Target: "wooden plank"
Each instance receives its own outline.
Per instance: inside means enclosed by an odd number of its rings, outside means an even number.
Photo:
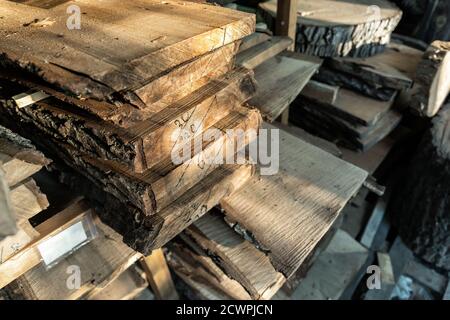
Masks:
[[[385,0],[376,0],[368,2],[367,5],[362,5],[356,0],[320,0],[316,1],[302,0],[295,1],[298,6],[291,8],[293,1],[285,1],[269,0],[258,4],[269,25],[276,18],[275,24],[282,24],[283,29],[296,30],[290,25],[295,19],[286,20],[288,16],[297,15],[297,25],[296,44],[296,50],[310,55],[325,56],[345,56],[350,55],[358,57],[369,56],[381,51],[384,45],[389,43],[390,35],[400,20],[402,13],[396,6]],[[276,13],[281,9],[283,13]]]
[[[28,180],[12,189],[10,195],[11,199],[11,203],[14,209],[17,221],[21,222],[26,221],[35,215],[39,213],[49,207],[49,203],[46,196],[40,190],[36,183],[33,179],[29,178]]]
[[[318,148],[311,145],[281,130],[279,149],[279,170],[277,174],[252,178],[237,192],[221,201],[221,205],[225,210],[228,217],[237,222],[247,230],[252,233],[257,241],[269,250],[268,254],[273,265],[287,277],[292,276],[317,243],[330,227],[344,206],[362,185],[367,176],[367,172],[343,161]],[[274,129],[270,125],[265,124],[265,128]]]
[[[360,243],[366,247],[366,248],[371,249],[373,245],[376,235],[379,229],[384,217],[386,209],[386,200],[382,198],[379,198],[373,210],[362,234],[360,238]]]
[[[447,282],[447,277],[446,277],[432,269],[427,267],[415,259],[411,259],[405,266],[404,271],[403,269],[404,274],[408,275],[427,287],[440,294],[444,294],[446,288]]]
[[[2,166],[0,164],[0,240],[8,236],[14,235],[17,231],[16,220],[14,215],[14,211],[13,206],[11,202],[10,195],[10,191],[8,186],[4,177]]]
[[[295,47],[296,34],[297,28],[297,10],[298,0],[288,0],[277,2],[277,11],[275,31],[277,35],[286,36],[293,40],[293,44],[289,48],[290,51],[294,51]]]
[[[339,88],[338,86],[331,86],[314,80],[310,80],[302,90],[302,95],[323,103],[331,104],[335,103],[338,94]]]
[[[161,248],[153,251],[150,255],[141,259],[141,265],[146,273],[147,274],[147,278],[154,293],[159,300],[178,300],[179,296],[176,290],[169,271],[164,254]]]
[[[12,36],[2,38],[0,46],[9,63],[16,65],[24,65],[25,61],[33,64],[40,70],[39,77],[75,96],[100,100],[110,100],[114,93],[140,107],[145,107],[147,91],[155,89],[152,82],[171,69],[220,47],[240,39],[254,31],[255,23],[254,15],[205,4],[181,1],[173,1],[141,0],[131,3],[114,0],[106,4],[102,1],[68,1],[66,5],[45,9],[14,2],[2,0],[0,4],[3,16],[1,29]],[[71,5],[76,5],[83,10],[79,28],[74,32],[66,26],[67,18],[66,8]],[[26,53],[17,50],[21,47],[29,48]],[[144,87],[148,88],[143,92],[136,92]],[[41,21],[48,22],[38,28]],[[122,19],[125,14],[128,18]],[[30,31],[34,36],[30,37]]]
[[[273,125],[277,127],[281,130],[283,130],[302,140],[323,150],[339,158],[342,158],[342,153],[340,149],[333,143],[314,135],[310,134],[304,130],[299,127],[291,125],[287,126],[280,123],[274,122]]]
[[[316,103],[304,98],[295,102],[296,106],[292,110],[292,122],[324,138],[337,142],[341,145],[356,150],[360,150],[364,152],[368,150],[392,132],[399,124],[402,118],[402,114],[396,110],[388,110],[374,125],[366,126],[352,122],[330,113],[316,108]]]
[[[389,101],[398,89],[405,91],[411,88],[415,77],[415,73],[422,56],[423,52],[399,43],[390,42],[385,51],[377,55],[365,58],[349,58],[351,57],[340,58],[336,57],[325,60],[323,67],[315,77],[318,80],[333,85],[341,86],[380,100]]]
[[[322,253],[320,253],[317,259],[310,269],[307,274],[298,287],[290,297],[290,299],[297,300],[339,300],[348,285],[354,281],[368,257],[368,251],[344,231],[338,230],[329,244]]]
[[[448,71],[450,68],[450,42],[438,41],[434,41],[424,54],[416,70],[415,83],[412,92],[412,108],[424,116],[431,117],[437,114],[445,102],[450,91],[450,78]]]
[[[259,32],[255,32],[250,35],[243,38],[241,44],[239,48],[239,52],[242,52],[253,47],[262,43],[270,39],[271,38],[268,34]]]
[[[377,256],[378,263],[381,273],[381,289],[376,289],[368,290],[363,298],[366,300],[388,300],[391,296],[396,283],[393,271],[393,269],[390,257],[388,253],[377,252],[376,256]]]
[[[286,49],[293,41],[287,37],[272,37],[266,41],[252,47],[244,51],[239,52],[239,53],[236,57],[236,65],[240,65],[249,69],[253,69],[255,68],[269,59],[272,58]]]
[[[132,266],[124,271],[114,280],[94,295],[89,297],[89,300],[130,300],[136,297],[148,287],[148,283],[143,272],[139,272],[138,268]]]
[[[55,216],[52,217],[36,228],[40,235],[40,236],[23,249],[17,252],[11,257],[0,265],[0,288],[3,287],[37,265],[41,262],[41,256],[38,247],[38,245],[44,242],[53,236],[63,231],[72,225],[80,221],[91,212],[85,203],[79,202],[64,210]]]
[[[153,225],[159,232],[152,235],[153,239],[149,243],[149,247],[158,249],[206,213],[210,209],[219,203],[220,199],[230,194],[241,187],[254,174],[254,167],[250,165],[226,165],[219,168],[214,171],[175,201],[174,203],[160,213],[149,217],[149,225]]]
[[[279,55],[266,61],[255,69],[255,77],[258,84],[256,95],[248,101],[250,104],[256,107],[261,111],[263,116],[267,121],[272,122],[283,113],[302,90],[308,81],[320,66],[322,60],[316,60],[308,58],[300,54],[292,53],[284,55]]]
[[[196,296],[191,298],[210,300],[230,300],[234,299],[241,300],[251,300],[250,296],[243,286],[235,280],[226,275],[204,251],[190,239],[183,237],[186,243],[181,243],[171,244],[168,259],[169,267],[190,287],[189,292],[194,291]]]
[[[123,243],[120,236],[110,228],[99,221],[95,222],[98,233],[97,237],[87,244],[80,248],[53,267],[47,270],[43,263],[38,264],[31,270],[27,272],[13,283],[12,286],[26,288],[24,294],[28,299],[47,300],[69,300],[94,297],[110,284],[142,256]],[[79,288],[76,284],[73,277],[76,276],[75,270],[79,270]],[[60,219],[63,213],[59,213],[55,218]],[[92,212],[91,208],[87,208],[87,212]],[[40,226],[45,227],[46,221]]]
[[[0,127],[0,163],[2,166],[4,173],[4,178],[9,186],[13,187],[26,179],[38,171],[44,166],[49,164],[50,162],[41,152],[37,151],[30,141],[21,137],[9,130],[1,126]]]
[[[132,171],[140,173],[158,164],[182,143],[182,138],[188,139],[197,136],[250,98],[256,90],[251,71],[242,68],[238,68],[215,80],[212,80],[190,94],[148,118],[138,119],[129,124],[128,128],[121,128],[104,121],[94,118],[72,108],[59,101],[52,100],[52,104],[41,102],[28,108],[20,109],[12,108],[3,103],[4,112],[10,116],[8,120],[13,126],[19,119],[36,128],[60,142],[69,144],[83,152],[94,157],[99,157],[120,163]],[[13,84],[6,82],[1,82],[7,91],[18,90]]]
[[[280,273],[275,270],[266,254],[259,250],[251,243],[240,236],[230,228],[218,214],[208,214],[195,222],[192,226],[185,230],[185,234],[201,247],[212,257],[219,257],[216,261],[220,268],[226,272],[230,278],[234,279],[244,286],[253,299],[269,299],[275,294],[285,281],[285,277]]]
[[[101,188],[125,203],[130,203],[145,216],[152,215],[161,211],[169,205],[185,192],[225,162],[227,153],[234,154],[239,150],[230,149],[237,141],[239,132],[246,133],[249,139],[251,132],[257,133],[261,123],[261,119],[258,111],[254,109],[239,107],[210,127],[217,136],[212,137],[205,135],[194,141],[188,139],[184,148],[176,151],[182,151],[184,156],[176,161],[174,152],[167,156],[155,167],[140,174],[132,172],[126,168],[112,161],[102,160],[84,156],[77,150],[62,144],[50,143],[48,144],[67,165],[73,168],[95,183]],[[243,141],[242,145],[237,147],[241,150],[250,141]],[[229,132],[233,134],[223,134]]]

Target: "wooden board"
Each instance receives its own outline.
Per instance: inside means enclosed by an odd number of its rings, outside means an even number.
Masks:
[[[236,143],[238,130],[256,132],[260,126],[261,122],[259,113],[256,109],[252,109],[240,107],[210,127],[221,135],[213,137],[204,136],[202,140],[196,140],[192,146],[191,140],[187,140],[188,146],[184,151],[191,151],[191,156],[183,159],[181,163],[175,162],[172,154],[168,155],[157,166],[140,174],[135,173],[113,162],[84,156],[77,150],[68,146],[50,141],[46,142],[47,150],[51,150],[69,166],[96,184],[100,188],[109,193],[124,203],[131,205],[144,216],[149,216],[161,211],[168,206],[186,191],[200,181],[224,162],[226,153],[230,153],[229,147]],[[231,135],[222,134],[228,130],[233,130]],[[238,148],[242,149],[249,141]],[[238,150],[231,150],[234,154]]]
[[[215,258],[219,267],[227,273],[229,277],[239,282],[249,293],[253,299],[269,299],[275,294],[285,281],[285,277],[280,273],[275,270],[266,254],[259,250],[250,242],[244,239],[235,232],[226,224],[221,216],[217,214],[208,214],[195,222],[192,226],[185,230],[185,234],[201,247],[211,256]]]
[[[37,265],[41,262],[41,256],[37,246],[53,236],[61,232],[76,223],[82,220],[86,215],[90,213],[90,208],[87,207],[86,203],[78,202],[63,211],[47,220],[36,229],[41,234],[24,248],[17,252],[6,261],[0,264],[0,289]]]
[[[1,103],[4,112],[14,120],[3,120],[14,123],[20,120],[32,126],[37,126],[42,131],[63,143],[67,143],[84,153],[123,164],[133,171],[142,172],[154,166],[170,154],[173,149],[182,143],[182,138],[188,139],[197,136],[216,122],[230,113],[233,109],[249,99],[255,93],[255,84],[252,77],[252,72],[243,68],[238,68],[217,79],[209,82],[185,97],[173,103],[161,111],[154,114],[149,118],[133,119],[127,128],[122,128],[92,116],[59,100],[42,101],[32,106],[21,109],[9,106],[8,103]],[[8,96],[26,89],[13,84],[7,81],[0,81],[5,90],[1,96],[8,100]]]
[[[10,195],[10,191],[3,173],[2,167],[0,164],[0,240],[3,240],[5,237],[13,235],[17,232],[16,219],[14,214],[14,210],[11,202]]]
[[[296,103],[296,107],[291,109],[292,122],[326,139],[337,142],[351,149],[358,150],[367,151],[377,143],[383,139],[397,127],[402,118],[402,114],[395,110],[388,110],[374,125],[368,126],[350,122],[337,116],[328,113],[316,108],[316,104],[308,99],[300,99]]]
[[[0,241],[0,263],[7,260],[17,252],[25,247],[39,236],[39,233],[33,228],[29,222],[29,219],[49,207],[49,203],[47,197],[42,193],[34,180],[30,178],[20,184],[15,186],[10,193],[10,201],[14,214],[14,219],[17,223],[17,233],[6,238]]]
[[[23,181],[39,170],[50,162],[45,156],[32,145],[30,141],[19,136],[6,128],[0,126],[0,164],[4,173],[4,178],[8,186],[12,187]]]
[[[162,300],[178,300],[179,296],[172,279],[166,260],[164,253],[162,249],[155,249],[148,257],[143,257],[140,261],[141,265],[145,272],[150,285],[157,299]]]
[[[338,116],[349,121],[368,126],[373,125],[385,114],[393,107],[394,99],[387,101],[380,101],[362,95],[347,89],[341,88],[338,92],[336,100],[333,104],[326,104],[312,99],[310,100],[316,102],[316,106],[317,108]]]
[[[415,84],[412,90],[412,97],[411,101],[413,109],[417,111],[421,114],[430,117],[435,116],[445,102],[450,92],[450,78],[449,74],[450,64],[450,42],[438,41],[434,41],[424,54],[417,68],[415,80]]]
[[[99,0],[68,1],[61,5],[45,9],[34,6],[2,0],[0,4],[3,17],[1,27],[3,35],[0,46],[8,63],[12,65],[32,65],[41,71],[37,74],[45,81],[76,96],[101,100],[126,100],[139,107],[146,107],[148,92],[155,89],[152,83],[172,69],[213,50],[240,39],[254,31],[255,17],[249,14],[209,5],[183,1],[173,1],[141,0],[130,3],[116,0],[105,3]],[[83,14],[80,18],[80,28],[72,30],[65,25],[69,17],[74,18],[65,12],[70,5],[77,5]],[[122,99],[113,98],[114,95],[120,95]]]
[[[246,50],[241,51],[237,54],[235,64],[239,65],[249,69],[253,69],[262,63],[271,58],[275,56],[285,50],[292,42],[291,38],[285,37],[271,37],[266,41],[258,44]]]
[[[297,27],[296,50],[312,55],[327,56],[342,56],[351,55],[360,57],[373,55],[381,50],[383,46],[389,42],[390,35],[400,20],[402,13],[396,6],[385,0],[365,0],[361,1],[353,0],[321,0],[315,1],[297,0]],[[275,19],[277,11],[277,0],[271,0],[259,4],[269,23],[273,23],[270,18]]]
[[[333,85],[342,86],[373,98],[388,101],[392,99],[397,90],[406,90],[411,88],[415,77],[415,73],[422,56],[423,52],[408,46],[395,42],[390,42],[384,52],[367,58],[340,58],[336,57],[325,60],[323,66],[315,77],[318,80]]]
[[[280,116],[283,112],[297,96],[320,66],[321,60],[312,58],[296,53],[285,53],[270,59],[263,63],[254,70],[258,88],[255,96],[249,100],[250,104],[256,107],[261,111],[263,116],[267,121],[271,122]]]
[[[237,192],[222,200],[221,204],[229,218],[237,222],[254,235],[257,241],[269,250],[268,254],[273,265],[287,277],[292,276],[317,243],[330,227],[346,203],[359,189],[367,177],[367,172],[341,160],[320,149],[309,144],[287,133],[280,131],[280,169],[277,174],[252,178]]]
[[[239,52],[242,52],[246,50],[262,43],[270,39],[271,38],[268,34],[259,32],[256,32],[242,39],[239,49]]]
[[[36,183],[33,179],[29,178],[28,180],[12,189],[11,192],[11,203],[14,209],[17,221],[21,222],[26,221],[35,215],[39,213],[48,207],[49,203],[46,196],[40,190]]]
[[[42,263],[37,265],[18,279],[11,285],[26,288],[25,295],[27,299],[48,300],[69,300],[92,296],[98,293],[120,275],[142,256],[122,243],[120,236],[104,224],[97,222],[98,236],[86,245],[80,248],[55,266],[48,270]],[[66,284],[71,279],[67,278],[74,273],[69,273],[71,266],[78,266],[80,271],[80,288],[72,288]]]
[[[290,297],[294,300],[338,300],[348,285],[354,280],[367,259],[368,255],[368,250],[361,245],[344,231],[338,230],[327,247],[319,256],[308,272],[306,276],[301,282],[299,286]]]
[[[335,103],[338,94],[339,88],[338,86],[334,86],[328,85],[324,83],[312,80],[310,80],[302,90],[302,95],[318,101],[322,103],[331,104]]]

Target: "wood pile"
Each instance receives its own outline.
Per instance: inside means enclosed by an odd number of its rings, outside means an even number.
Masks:
[[[304,0],[298,0],[296,44],[296,50],[306,54],[324,57],[350,56],[355,57],[368,57],[381,52],[389,42],[392,33],[402,17],[402,12],[393,4],[386,0],[318,0],[314,1]],[[259,4],[261,13],[265,16],[269,26],[273,26],[277,10],[277,0],[270,0]]]
[[[245,182],[254,173],[253,165],[225,165],[212,161],[237,142],[237,136],[224,135],[218,139],[204,138],[207,128],[221,132],[258,130],[261,122],[259,112],[243,104],[254,95],[256,86],[252,71],[240,66],[234,67],[234,61],[241,39],[254,31],[255,16],[205,4],[177,1],[164,2],[153,0],[126,3],[119,1],[79,1],[75,4],[83,8],[82,27],[78,30],[68,30],[61,5],[47,9],[1,0],[0,5],[2,9],[1,72],[1,122],[33,140],[55,160],[54,169],[61,173],[61,180],[84,191],[103,221],[121,234],[128,245],[145,255],[160,247]],[[173,154],[184,157],[180,164],[173,161]],[[153,23],[142,23],[149,18]],[[125,13],[128,19],[121,19]]]
[[[250,178],[241,189],[220,201],[222,212],[214,212],[201,218],[183,232],[171,250],[169,263],[180,278],[190,285],[200,298],[217,299],[270,299],[287,280],[294,275],[335,221],[344,206],[361,187],[368,175],[366,171],[358,168],[280,129],[280,169],[277,174]],[[264,124],[264,128],[275,129],[270,124]]]
[[[402,114],[398,106],[400,100],[414,101],[412,85],[416,80],[416,71],[421,60],[422,52],[398,42],[390,42],[383,53],[367,58],[343,58],[335,57],[325,59],[319,71],[308,84],[294,103],[291,109],[292,121],[297,124],[318,135],[351,149],[365,151],[370,149],[395,129],[402,119]]]

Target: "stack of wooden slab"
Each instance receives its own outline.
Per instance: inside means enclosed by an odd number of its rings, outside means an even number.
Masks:
[[[422,56],[422,52],[402,44],[393,42],[389,44],[385,52],[368,58],[331,58],[325,59],[319,71],[308,84],[294,103],[291,120],[310,131],[332,141],[339,142],[347,147],[358,150],[366,151],[389,134],[401,121],[402,116],[395,106],[398,98],[410,93],[415,77],[416,69]]]
[[[3,233],[0,237],[0,265],[6,262],[15,255],[15,253],[25,247],[39,235],[31,226],[29,219],[46,209],[49,205],[47,198],[41,191],[32,177],[32,175],[38,172],[43,166],[47,165],[51,162],[27,140],[0,126],[0,224],[0,228]],[[9,232],[3,232],[8,226]]]
[[[202,217],[180,235],[180,241],[172,245],[169,263],[180,278],[193,288],[198,297],[210,299],[271,299],[283,284],[296,273],[337,218],[345,205],[358,191],[368,176],[367,172],[344,161],[280,129],[280,148],[279,171],[273,175],[263,175],[250,178],[240,190],[221,200],[221,212],[216,211]],[[272,125],[264,124],[265,129],[277,130]]]
[[[383,51],[385,47],[389,42],[391,34],[401,19],[402,11],[391,2],[387,0],[297,0],[297,17],[296,50],[303,53],[324,57],[350,56],[355,57],[368,57]],[[270,0],[259,3],[260,10],[271,28],[275,25],[274,21],[276,17],[278,0]]]
[[[90,0],[71,1],[43,7],[0,0],[1,18],[0,108],[2,122],[33,140],[55,160],[54,169],[61,173],[61,180],[84,193],[104,222],[120,233],[128,245],[144,254],[163,245],[247,180],[254,171],[253,165],[225,165],[213,160],[223,153],[226,145],[235,145],[236,135],[205,138],[207,129],[215,129],[215,132],[257,130],[261,123],[259,112],[243,104],[256,92],[253,72],[243,67],[234,67],[234,61],[241,39],[254,31],[255,19],[252,15],[210,5],[181,1],[140,0],[131,2]],[[80,27],[72,30],[66,26],[66,9],[71,4],[82,9]]]

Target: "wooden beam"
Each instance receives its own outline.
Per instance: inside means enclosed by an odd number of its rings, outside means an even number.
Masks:
[[[158,299],[163,300],[178,300],[179,297],[170,274],[170,272],[162,249],[158,249],[153,251],[149,256],[142,258],[140,262],[146,273],[148,281],[153,291]]]

